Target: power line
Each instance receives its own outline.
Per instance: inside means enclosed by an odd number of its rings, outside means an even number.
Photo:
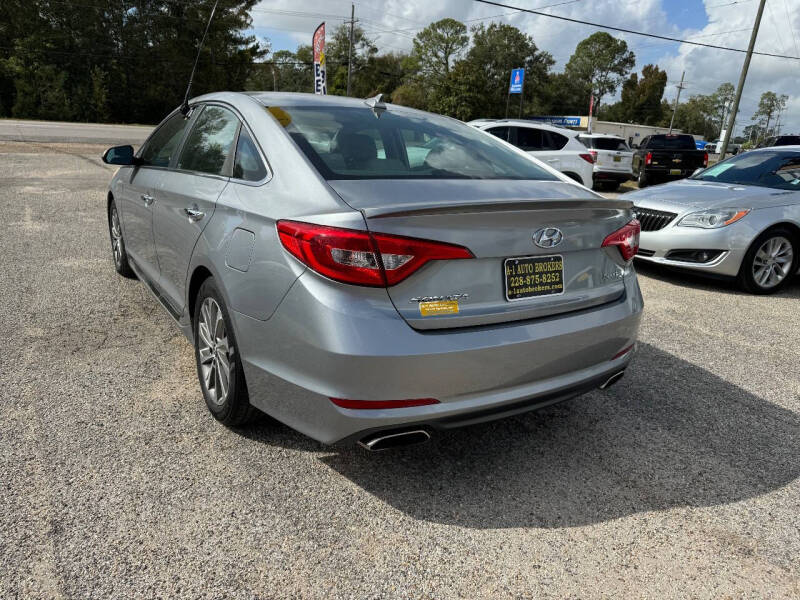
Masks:
[[[788,6],[787,0],[784,0],[784,6],[787,16],[787,20],[792,36],[796,53],[800,55],[800,48],[798,47],[798,43],[797,38],[791,16]]]
[[[517,7],[489,0],[474,0],[475,2],[542,16],[578,24],[585,25],[646,37],[661,39],[667,41],[692,45],[746,54],[747,50],[681,39],[614,26],[576,19],[568,17],[541,12],[536,10]],[[782,58],[800,61],[800,56],[793,56],[753,51],[753,54],[778,58]]]

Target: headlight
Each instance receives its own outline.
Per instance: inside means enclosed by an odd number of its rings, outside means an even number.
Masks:
[[[732,224],[741,219],[749,213],[751,209],[717,209],[713,210],[707,210],[691,213],[685,216],[678,222],[678,226],[712,229],[721,228]]]

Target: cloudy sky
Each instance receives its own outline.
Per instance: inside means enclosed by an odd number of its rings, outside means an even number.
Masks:
[[[759,0],[498,0],[503,3],[594,22],[729,47],[746,48]],[[430,22],[446,17],[452,17],[470,25],[498,21],[514,25],[533,37],[539,47],[551,53],[556,61],[555,70],[561,70],[579,41],[594,32],[597,28],[509,10],[468,0],[367,0],[354,2],[356,17],[382,52],[409,50],[414,35]],[[711,93],[723,82],[737,83],[744,54],[663,41],[639,36],[609,32],[625,39],[637,57],[637,70],[649,63],[655,63],[668,72],[669,82],[666,97],[673,100],[682,70],[686,71],[685,96]],[[295,49],[299,43],[309,43],[313,30],[324,19],[330,28],[349,18],[351,2],[347,0],[263,0],[252,12],[256,36],[269,38],[274,49]],[[737,130],[749,123],[761,93],[767,90],[790,96],[783,132],[800,132],[800,60],[754,56],[743,95]],[[759,51],[800,57],[800,0],[768,0],[755,49]]]

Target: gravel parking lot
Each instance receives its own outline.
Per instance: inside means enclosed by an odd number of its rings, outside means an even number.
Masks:
[[[112,266],[105,216],[105,189],[113,170],[99,162],[100,146],[0,142],[0,194],[5,233],[0,236],[0,382],[4,391],[0,431],[0,598],[271,597],[337,598],[800,597],[800,279],[777,297],[755,297],[739,293],[733,286],[643,266],[639,267],[646,306],[638,357],[621,384],[537,413],[448,433],[421,447],[372,455],[357,447],[329,449],[268,420],[241,432],[223,428],[208,415],[196,381],[192,348],[142,284],[117,277]]]

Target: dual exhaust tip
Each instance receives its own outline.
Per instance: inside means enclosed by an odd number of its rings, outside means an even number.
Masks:
[[[431,436],[429,432],[423,429],[412,430],[396,432],[380,432],[368,435],[357,443],[367,450],[373,452],[388,450],[425,443],[430,440]],[[603,390],[607,389],[619,381],[625,374],[624,369],[610,376],[599,388]]]

